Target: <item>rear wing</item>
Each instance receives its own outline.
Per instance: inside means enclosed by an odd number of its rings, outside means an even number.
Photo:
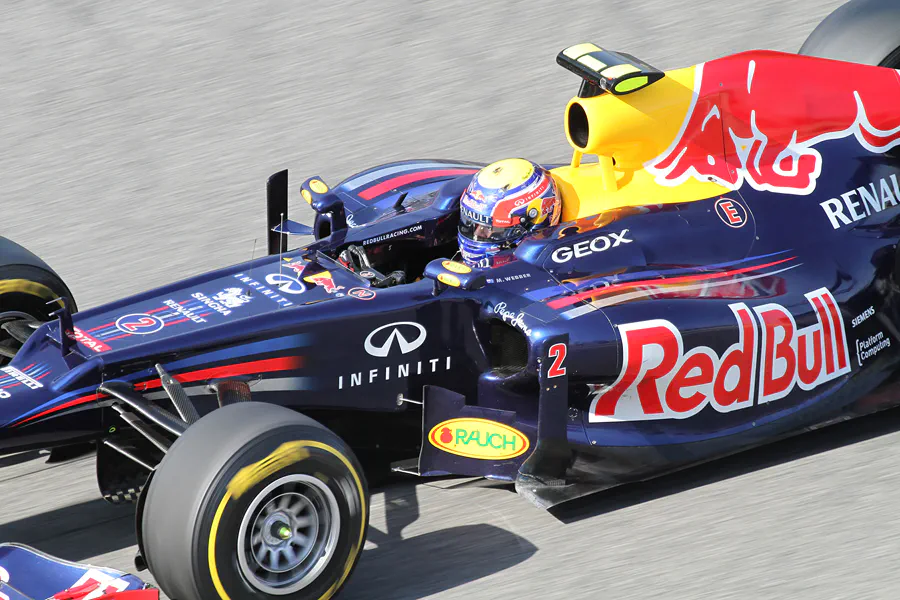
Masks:
[[[602,49],[591,42],[569,46],[558,54],[556,63],[578,75],[584,80],[578,93],[578,97],[592,97],[607,92],[617,95],[629,94],[651,85],[665,76],[663,72],[629,54]]]

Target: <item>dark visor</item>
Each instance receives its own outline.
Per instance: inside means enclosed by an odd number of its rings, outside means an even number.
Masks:
[[[459,230],[462,235],[471,240],[479,242],[489,242],[502,243],[508,241],[516,241],[525,233],[525,229],[519,225],[511,227],[496,227],[476,222],[467,215],[467,211],[463,210],[460,216],[460,223]]]

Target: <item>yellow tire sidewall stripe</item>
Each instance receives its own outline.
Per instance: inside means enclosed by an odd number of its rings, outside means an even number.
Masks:
[[[328,600],[334,595],[348,576],[353,564],[355,556],[360,552],[365,541],[366,525],[366,505],[364,492],[361,479],[347,457],[334,448],[324,443],[306,440],[299,443],[300,445],[327,451],[341,460],[353,477],[357,487],[361,504],[361,530],[357,544],[351,551],[341,577],[333,584],[319,600]],[[208,549],[208,564],[214,587],[222,600],[231,600],[224,587],[219,576],[215,558],[215,551],[217,534],[220,522],[225,509],[233,494],[227,490],[215,513],[211,527]]]
[[[0,295],[8,293],[21,293],[38,297],[48,301],[56,300],[59,296],[48,287],[40,283],[25,279],[9,279],[5,280],[0,280]],[[57,302],[62,307],[63,305],[62,300]]]

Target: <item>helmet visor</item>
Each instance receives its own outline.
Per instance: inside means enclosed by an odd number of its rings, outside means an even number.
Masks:
[[[485,242],[500,243],[512,241],[516,241],[526,233],[525,229],[520,225],[509,227],[495,227],[475,220],[473,216],[477,216],[464,209],[460,213],[460,220],[459,231],[464,237],[477,242]]]

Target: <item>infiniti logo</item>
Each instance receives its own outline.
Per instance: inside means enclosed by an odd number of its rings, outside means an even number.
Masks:
[[[296,278],[286,274],[280,273],[271,273],[265,276],[266,282],[274,286],[281,292],[291,294],[303,294],[306,290],[306,286]]]
[[[394,346],[398,346],[401,354],[407,354],[422,346],[427,336],[425,328],[420,324],[413,322],[395,322],[380,327],[371,332],[367,337],[364,344],[365,350],[369,355],[377,357],[387,357]],[[386,339],[381,343],[374,342],[380,331],[390,329]]]
[[[404,321],[386,324],[372,331],[365,339],[364,347],[369,356],[386,358],[393,354],[397,360],[379,361],[376,366],[364,364],[370,361],[361,361],[363,369],[338,375],[337,380],[337,390],[369,385],[392,386],[398,390],[407,389],[409,385],[408,379],[412,377],[421,378],[429,375],[449,372],[451,368],[451,356],[418,356],[405,359],[399,356],[408,354],[422,347],[427,337],[426,328],[415,322]]]

